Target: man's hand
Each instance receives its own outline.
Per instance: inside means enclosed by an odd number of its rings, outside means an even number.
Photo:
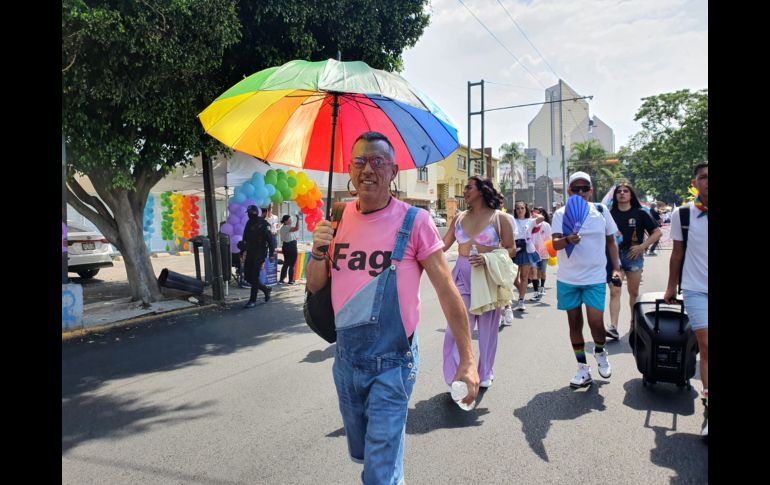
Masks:
[[[566,236],[565,237],[565,238],[568,242],[573,244],[576,245],[580,242],[582,238],[580,234],[576,233],[577,234],[573,234]]]
[[[667,288],[664,294],[663,298],[665,302],[671,304],[676,303],[676,288]]]
[[[313,235],[313,244],[312,251],[317,253],[323,252],[318,248],[323,247],[329,248],[328,247],[333,240],[334,234],[331,221],[325,220],[321,220],[316,225]]]
[[[464,381],[468,388],[468,395],[461,402],[467,405],[471,405],[475,400],[478,394],[480,379],[477,370],[475,361],[472,360],[465,362],[461,360],[454,378],[453,381]]]

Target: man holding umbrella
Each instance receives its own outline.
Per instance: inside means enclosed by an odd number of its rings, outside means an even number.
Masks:
[[[599,373],[604,378],[611,377],[611,368],[604,345],[606,340],[603,318],[605,301],[606,261],[605,250],[608,250],[613,267],[612,279],[620,282],[619,253],[614,237],[617,227],[606,206],[589,202],[593,192],[590,176],[580,170],[569,177],[568,194],[572,196],[565,206],[558,209],[553,215],[552,234],[553,245],[557,252],[558,264],[557,275],[557,309],[567,311],[571,342],[578,364],[577,373],[570,382],[572,388],[585,387],[592,383],[590,368],[587,364],[583,334],[583,322],[582,305],[585,304],[588,322],[595,346],[594,351]],[[576,231],[565,229],[574,212],[572,207],[580,207],[583,211],[575,225],[580,229]],[[582,199],[571,199],[576,195]]]
[[[396,199],[391,194],[390,185],[398,173],[394,147],[384,134],[367,131],[358,137],[352,147],[348,171],[357,199],[347,204],[335,236],[331,222],[322,220],[315,227],[311,261],[307,269],[307,289],[314,294],[330,283],[337,333],[337,345],[333,372],[350,455],[353,460],[364,465],[362,479],[365,484],[403,484],[403,458],[407,409],[420,364],[417,330],[420,314],[419,284],[423,268],[428,273],[458,346],[460,362],[455,378],[465,382],[470,391],[463,402],[470,405],[477,395],[479,384],[466,311],[461,297],[452,280],[448,265],[443,255],[443,242],[429,214]]]

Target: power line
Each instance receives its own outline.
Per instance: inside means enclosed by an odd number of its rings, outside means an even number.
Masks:
[[[473,12],[462,0],[457,1],[470,12],[477,21],[509,54],[544,90],[546,88],[534,75],[525,65],[521,63],[521,62],[495,35]]]
[[[497,0],[498,4],[503,8],[510,19],[520,32],[522,35],[537,53],[540,57],[545,63],[557,79],[561,78],[560,77],[551,66],[545,58],[530,40],[526,34],[523,30],[514,19],[506,8],[500,0]]]

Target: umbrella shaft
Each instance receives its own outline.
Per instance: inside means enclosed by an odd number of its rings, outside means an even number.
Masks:
[[[329,170],[326,207],[327,207],[327,220],[332,220],[332,206],[331,202],[332,192],[332,186],[334,167],[334,153],[335,147],[336,129],[338,114],[339,103],[338,102],[338,93],[333,93],[332,116],[331,148]]]

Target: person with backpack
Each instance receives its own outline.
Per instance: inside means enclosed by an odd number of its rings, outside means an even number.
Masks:
[[[389,189],[399,171],[394,146],[383,133],[365,132],[355,139],[348,158],[349,190],[354,200],[346,204],[335,231],[331,221],[319,221],[314,230],[311,258],[306,271],[306,288],[312,294],[319,294],[329,284],[336,332],[336,350],[332,371],[350,459],[364,466],[360,481],[366,484],[403,484],[406,425],[408,405],[420,368],[420,352],[417,329],[420,318],[420,281],[424,269],[437,293],[444,314],[457,344],[460,361],[452,380],[465,382],[468,392],[462,403],[472,405],[478,393],[479,385],[467,313],[459,292],[454,284],[443,251],[444,245],[430,213],[398,200]]]
[[[638,296],[644,263],[644,252],[658,241],[662,235],[661,229],[649,214],[642,207],[631,185],[627,183],[620,183],[614,188],[611,214],[621,234],[621,240],[619,247],[621,279],[626,279],[631,313],[631,321],[630,328],[633,328],[634,310],[634,305]],[[619,339],[618,325],[622,287],[612,284],[612,267],[608,260],[607,267],[607,283],[610,290],[610,301],[609,305],[610,321],[610,326],[606,331],[606,335],[614,339]]]
[[[608,358],[608,352],[604,349],[606,338],[603,320],[606,293],[605,282],[606,250],[613,262],[613,278],[620,278],[619,258],[614,236],[618,229],[606,206],[589,202],[593,191],[590,177],[586,172],[579,171],[572,174],[569,179],[568,192],[570,196],[577,195],[585,200],[588,206],[588,213],[579,230],[565,235],[564,224],[566,206],[559,209],[553,214],[552,233],[553,246],[557,251],[558,267],[556,276],[557,282],[557,308],[567,312],[572,347],[578,363],[577,373],[569,383],[572,388],[586,387],[592,383],[592,377],[585,353],[582,306],[585,305],[588,323],[594,342],[594,352],[600,376],[606,379],[611,376],[611,368]],[[566,249],[568,244],[574,245],[569,255]]]
[[[245,226],[241,245],[244,249],[245,254],[244,273],[247,280],[251,285],[250,298],[244,308],[252,308],[256,306],[256,301],[259,289],[264,292],[266,302],[270,300],[271,289],[261,282],[259,275],[268,253],[272,263],[275,258],[275,246],[268,222],[260,214],[260,210],[254,205],[250,205],[247,209],[248,221]]]
[[[703,401],[708,412],[708,161],[704,161],[694,167],[692,185],[698,192],[698,196],[687,204],[674,210],[671,221],[671,237],[673,241],[673,248],[669,264],[669,275],[664,298],[668,304],[675,302],[678,284],[683,296],[684,306],[697,339],[700,358],[700,374],[703,387]],[[704,438],[708,436],[708,413],[701,434]]]

